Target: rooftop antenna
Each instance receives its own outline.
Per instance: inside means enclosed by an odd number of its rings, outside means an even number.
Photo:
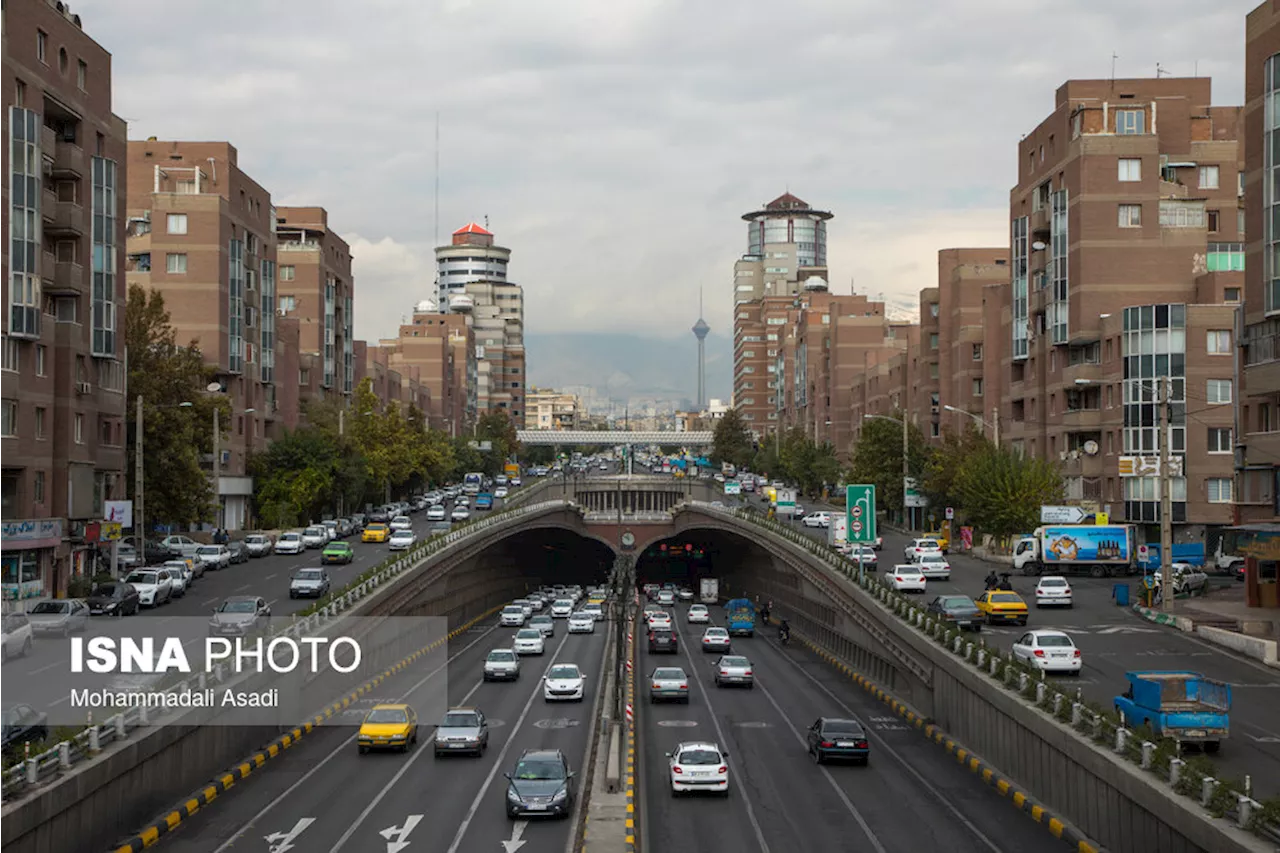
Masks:
[[[1157,61],[1156,68],[1156,78],[1159,79],[1163,76],[1172,73],[1163,69],[1160,63]]]
[[[434,245],[440,245],[439,232],[439,201],[440,179],[440,114],[437,110],[435,129],[435,166],[434,189]]]
[[[489,230],[490,223],[489,220],[489,216],[486,214],[484,217],[484,226],[486,230]]]
[[[1114,51],[1110,59],[1112,60],[1111,67],[1111,83],[1114,85],[1116,74],[1116,64],[1119,57]]]

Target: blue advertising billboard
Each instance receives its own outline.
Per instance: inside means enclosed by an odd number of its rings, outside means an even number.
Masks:
[[[1079,526],[1044,527],[1042,541],[1043,563],[1064,562],[1084,562],[1088,563],[1105,562],[1128,563],[1131,558],[1130,528],[1122,525],[1110,525],[1100,526],[1078,525]]]

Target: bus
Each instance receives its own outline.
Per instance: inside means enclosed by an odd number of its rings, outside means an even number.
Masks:
[[[484,477],[483,473],[477,472],[473,472],[465,474],[463,485],[463,490],[465,494],[473,496],[478,495],[483,485]]]

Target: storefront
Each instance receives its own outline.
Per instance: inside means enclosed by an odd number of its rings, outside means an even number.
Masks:
[[[0,593],[5,601],[36,598],[53,595],[56,590],[56,552],[62,541],[63,519],[29,519],[18,521],[7,521],[0,525],[0,545],[3,569],[0,575]]]

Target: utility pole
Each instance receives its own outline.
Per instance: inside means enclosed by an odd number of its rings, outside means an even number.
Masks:
[[[134,521],[138,555],[143,558],[145,565],[145,552],[144,473],[143,398],[140,393],[136,399],[135,430],[135,468]]]
[[[999,406],[993,408],[993,433],[994,443],[997,449],[1000,447],[1000,423]]]
[[[1171,379],[1168,375],[1159,378],[1156,419],[1160,444],[1160,490],[1161,502],[1160,521],[1162,610],[1172,612],[1174,601],[1172,578],[1172,464],[1170,431],[1172,426]]]
[[[902,427],[902,466],[904,510],[904,517],[907,522],[908,530],[912,529],[911,516],[911,509],[907,504],[907,488],[909,480],[909,423],[905,405],[901,413]]]
[[[215,405],[213,416],[213,461],[212,465],[213,487],[213,494],[215,506],[215,513],[214,520],[215,528],[220,528],[221,522],[220,477],[220,408]]]
[[[344,436],[345,428],[345,408],[340,408],[338,414],[338,435],[340,439]],[[341,518],[344,514],[344,496],[340,488],[337,498],[337,517]]]

